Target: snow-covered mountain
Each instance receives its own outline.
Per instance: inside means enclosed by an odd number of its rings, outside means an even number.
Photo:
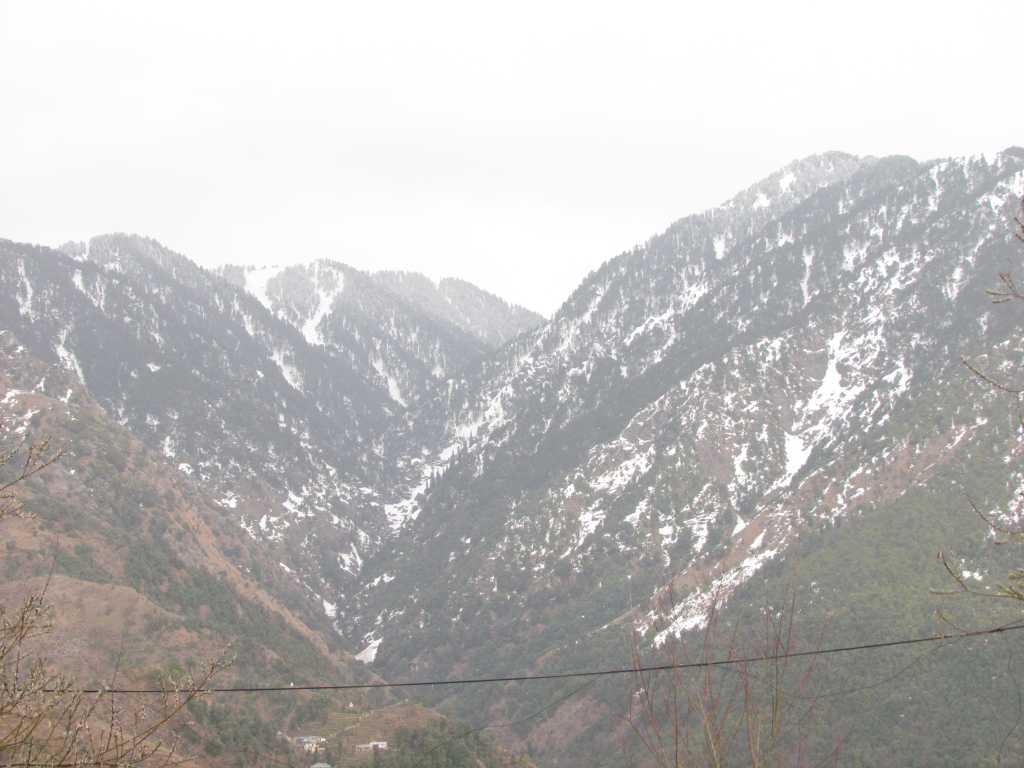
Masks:
[[[1012,149],[995,156],[920,162],[905,157],[863,158],[833,152],[796,161],[715,208],[683,219],[592,273],[548,321],[465,283],[400,273],[368,274],[329,260],[282,268],[226,267],[212,274],[150,240],[113,234],[59,251],[0,241],[0,329],[11,329],[34,356],[72,374],[115,419],[217,500],[223,515],[268,552],[352,652],[387,678],[581,666],[620,646],[622,626],[639,626],[653,645],[700,625],[711,595],[744,597],[753,588],[891,521],[900,505],[918,506],[952,477],[988,477],[1013,460],[1016,437],[999,416],[1005,406],[963,372],[960,354],[990,351],[1011,359],[1021,336],[1016,315],[992,308],[984,291],[1018,253],[1011,222],[1024,190],[1024,150]],[[615,691],[602,688],[587,701],[598,714],[553,739],[546,717],[525,723],[513,738],[564,765],[583,764],[609,742]],[[511,718],[532,706],[527,693],[507,690],[491,703]],[[867,579],[862,554],[842,560],[850,584]],[[482,702],[467,692],[445,703],[466,717]],[[816,585],[832,578],[816,565]]]
[[[357,580],[361,563],[402,520],[404,500],[422,484],[423,444],[443,421],[432,404],[445,397],[453,378],[487,352],[488,344],[406,301],[364,273],[329,261],[274,271],[224,270],[230,276],[248,276],[244,289],[147,239],[113,234],[52,250],[3,242],[0,247],[5,296],[0,324],[15,331],[34,355],[70,370],[115,419],[164,455],[169,465],[199,481],[248,534],[271,549],[317,605],[334,606]],[[507,305],[493,297],[497,313],[507,313]],[[536,318],[524,311],[524,323]]]
[[[403,408],[416,407],[445,387],[448,380],[512,337],[541,323],[544,318],[519,307],[512,307],[499,298],[461,281],[446,279],[436,284],[420,274],[392,272],[364,273],[337,262],[319,261],[299,266],[254,268],[227,266],[218,270],[224,277],[257,298],[271,313],[296,327],[311,345],[345,357],[347,364],[386,392],[392,401]]]
[[[444,451],[459,451],[419,504],[421,511],[400,536],[368,563],[357,630],[373,643],[384,675],[401,675],[412,658],[422,674],[446,674],[456,658],[461,668],[522,667],[540,658],[563,669],[581,666],[581,637],[598,648],[638,597],[652,602],[634,617],[657,644],[671,634],[700,626],[711,595],[724,596],[779,568],[802,538],[897,501],[962,464],[991,435],[992,402],[971,388],[959,355],[1020,337],[1015,317],[990,311],[984,290],[1016,253],[1011,221],[1024,189],[1024,153],[1014,150],[997,156],[919,163],[908,158],[861,159],[832,154],[797,162],[712,211],[681,220],[634,251],[613,259],[586,280],[549,323],[515,341],[490,360],[461,407],[452,411]]]

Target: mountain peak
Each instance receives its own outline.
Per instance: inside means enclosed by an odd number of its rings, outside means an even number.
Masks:
[[[872,157],[861,157],[840,151],[828,151],[823,153],[815,154],[793,161],[739,193],[722,205],[721,209],[749,209],[755,212],[761,211],[776,215],[798,203],[817,190],[848,178],[860,169],[870,166],[877,161]]]
[[[491,347],[499,347],[522,332],[538,326],[545,320],[541,315],[507,301],[465,280],[447,277],[436,283],[424,275],[406,272],[377,272],[372,276],[375,281],[412,303],[424,311],[453,324],[478,338]]]

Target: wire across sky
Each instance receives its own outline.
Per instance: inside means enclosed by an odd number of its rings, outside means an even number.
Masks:
[[[780,660],[881,650],[937,642],[947,642],[995,635],[1024,629],[1024,622],[984,629],[899,639],[776,654],[706,660],[672,664],[647,665],[602,669],[483,677],[389,682],[345,683],[321,683],[294,685],[213,687],[193,689],[177,689],[178,694],[257,694],[311,691],[343,691],[494,684],[566,679],[592,678],[678,670],[731,666],[761,663]],[[78,692],[84,694],[165,694],[169,690],[161,688],[110,688],[82,689]]]

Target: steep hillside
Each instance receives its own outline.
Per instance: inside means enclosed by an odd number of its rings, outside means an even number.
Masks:
[[[379,445],[392,420],[388,398],[351,368],[310,346],[295,328],[271,315],[256,299],[152,242],[132,237],[111,236],[92,240],[86,257],[0,242],[0,276],[6,300],[0,303],[0,326],[12,329],[30,352],[42,360],[65,367],[115,419],[208,493],[275,561],[308,575],[307,582],[331,604],[353,578],[359,549],[380,539],[388,530],[381,500],[373,491],[380,478]],[[315,553],[321,540],[325,549],[323,569]]]
[[[29,591],[45,588],[57,621],[45,652],[63,669],[88,686],[109,684],[150,685],[160,676],[193,667],[215,658],[234,659],[215,683],[251,685],[270,679],[366,680],[368,673],[343,650],[303,585],[283,570],[185,475],[168,471],[163,459],[110,419],[81,386],[75,374],[37,360],[9,331],[0,332],[0,442],[7,451],[22,441],[47,437],[65,452],[59,460],[18,489],[25,516],[2,520],[4,546],[0,553],[1,595],[6,606],[17,604]],[[241,701],[216,702],[224,729],[199,726],[184,731],[194,747],[212,757],[244,736],[232,726],[268,729],[267,750],[281,752],[267,723],[272,716],[281,724],[301,724],[301,696],[288,700],[240,708]]]
[[[1024,153],[1014,149],[990,162],[979,158],[921,164],[907,158],[861,160],[832,154],[796,163],[712,212],[682,220],[641,248],[612,260],[589,278],[549,323],[495,362],[448,432],[460,451],[424,499],[417,521],[365,568],[367,577],[381,580],[365,592],[365,632],[384,676],[403,675],[411,658],[422,674],[501,669],[576,667],[605,658],[580,647],[615,648],[597,635],[628,611],[631,601],[657,596],[671,583],[676,600],[641,621],[657,638],[699,627],[711,593],[726,595],[790,556],[804,534],[856,519],[867,509],[886,510],[942,474],[979,461],[980,446],[994,445],[984,426],[1000,412],[967,383],[959,354],[1020,338],[1018,318],[991,312],[983,290],[1016,254],[1010,221],[1024,186]],[[549,749],[560,757],[596,736],[586,729]],[[471,712],[483,704],[477,696],[458,702]],[[994,448],[1000,462],[1011,448],[1004,438]],[[917,551],[915,563],[934,561],[934,551]],[[527,694],[519,691],[506,706],[519,707]]]
[[[346,365],[376,385],[401,409],[422,407],[449,378],[479,359],[488,347],[483,341],[461,327],[390,290],[388,283],[336,262],[321,261],[310,264],[286,267],[249,268],[229,266],[220,270],[225,277],[255,297],[272,313],[300,330],[310,345],[321,347],[344,360]]]
[[[330,618],[354,588],[361,564],[409,516],[407,498],[415,497],[432,471],[422,459],[445,423],[444,406],[452,375],[477,362],[487,347],[477,338],[396,296],[363,273],[330,262],[259,273],[226,269],[226,275],[247,284],[243,290],[148,239],[112,234],[57,251],[0,241],[0,282],[5,300],[0,303],[0,326],[14,330],[29,350],[43,360],[65,367],[115,419],[196,482],[277,562],[285,563],[320,597],[324,614]]]

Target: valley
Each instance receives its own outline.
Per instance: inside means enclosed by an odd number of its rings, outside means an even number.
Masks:
[[[686,217],[590,273],[549,319],[462,281],[356,268],[315,257],[278,267],[224,266],[210,270],[142,235],[109,234],[55,248],[0,240],[0,426],[5,444],[46,436],[66,451],[59,462],[27,483],[22,502],[32,518],[5,520],[2,595],[11,600],[45,581],[60,611],[55,659],[84,682],[100,683],[119,653],[131,682],[232,649],[224,684],[242,686],[442,680],[630,667],[632,647],[657,660],[682,638],[702,638],[714,605],[738,648],[754,642],[759,619],[791,601],[801,648],[846,646],[1009,620],[1014,607],[956,599],[936,552],[952,554],[966,581],[990,590],[1014,567],[1016,552],[997,544],[970,504],[996,519],[1017,520],[1022,446],[1014,402],[963,367],[965,355],[1010,381],[1020,368],[1022,316],[986,294],[1023,253],[1012,226],[1024,192],[1024,149],[932,161],[828,152],[792,162],[712,209]],[[585,681],[557,680],[388,691],[277,696],[259,704],[211,700],[190,729],[213,765],[272,748],[251,734],[271,729],[327,738],[357,725],[358,740],[431,738],[458,745],[465,730],[484,729],[476,764],[573,767],[653,764],[628,723],[636,681],[628,675]],[[892,750],[902,765],[987,764],[1021,742],[1013,727],[1012,637],[943,644],[935,653],[836,658],[815,671],[816,725],[805,746],[816,759],[842,751],[842,765],[878,765]],[[352,712],[406,712],[378,732],[358,724]],[[968,728],[960,714],[977,708],[985,713]],[[336,766],[354,748],[337,744]]]

